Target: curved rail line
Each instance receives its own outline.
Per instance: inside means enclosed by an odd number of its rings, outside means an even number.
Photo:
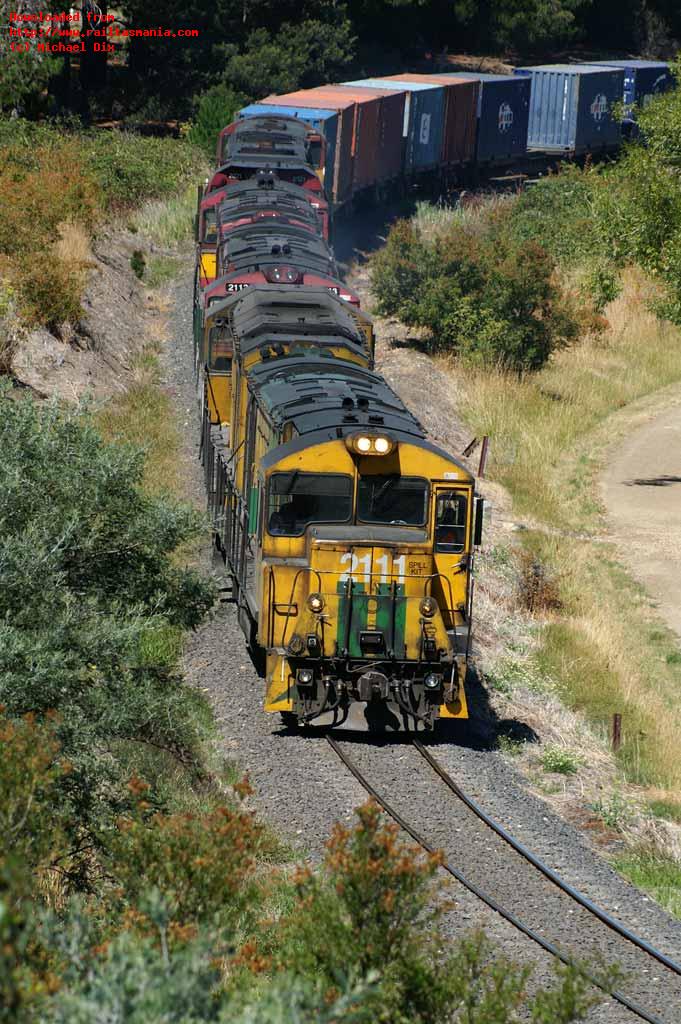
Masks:
[[[618,990],[609,988],[597,977],[586,971],[569,956],[543,937],[496,901],[496,899],[481,889],[448,861],[444,861],[442,867],[479,900],[543,949],[566,965],[577,968],[590,983],[648,1024],[665,1024],[660,1018],[635,1002]],[[428,853],[436,853],[436,848],[412,826],[382,797],[345,752],[336,739],[328,735],[325,738],[336,754],[364,789],[403,830]]]
[[[681,976],[681,965],[654,947],[645,940],[631,931],[568,883],[544,863],[493,819],[474,801],[464,793],[452,778],[420,741],[415,739],[411,742],[415,748],[449,788],[478,818],[562,891],[615,932],[677,975]]]

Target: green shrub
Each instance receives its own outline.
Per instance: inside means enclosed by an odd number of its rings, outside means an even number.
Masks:
[[[18,292],[22,316],[28,325],[43,325],[52,330],[58,329],[64,323],[76,324],[82,314],[81,300],[84,282],[84,275],[67,262],[55,257],[49,258],[34,253],[27,256],[28,264],[18,278]]]
[[[681,226],[681,185],[676,171],[672,171],[640,144],[631,147],[617,163],[608,169],[604,176],[604,187],[598,190],[594,197],[594,214],[599,232],[607,245],[613,259],[620,264],[631,262],[640,263],[645,269],[657,272],[662,268],[662,253],[666,242]]]
[[[169,943],[193,938],[201,925],[234,926],[237,916],[255,903],[256,893],[253,881],[257,855],[262,844],[263,831],[251,814],[241,807],[218,806],[205,813],[149,814],[150,785],[134,778],[130,785],[135,797],[134,813],[119,820],[118,832],[111,838],[109,848],[110,870],[120,883],[125,903],[137,908],[137,923],[147,932],[153,929],[153,921],[148,912],[140,914],[147,892],[156,891],[163,902]],[[248,785],[237,783],[237,791],[250,794]]]
[[[85,174],[94,179],[101,194],[103,205],[108,209],[139,205],[144,200],[171,196],[199,171],[199,153],[186,141],[168,138],[143,137],[127,132],[114,131],[110,133],[92,133],[82,138],[82,158]]]
[[[385,246],[372,260],[372,282],[380,313],[399,316],[405,323],[428,329],[432,349],[455,352],[465,363],[481,366],[499,366],[519,372],[541,368],[555,349],[577,337],[579,322],[554,280],[554,259],[533,240],[518,241],[509,229],[509,213],[496,207],[488,213],[484,208],[476,218],[455,217],[429,241],[421,237],[413,224],[400,222],[391,231]]]
[[[336,992],[330,999],[319,981],[307,975],[295,977],[287,972],[266,980],[237,999],[224,988],[218,955],[223,947],[216,935],[208,934],[185,943],[165,946],[163,939],[166,931],[163,902],[153,898],[146,907],[155,923],[155,937],[141,937],[127,931],[114,938],[95,956],[82,956],[82,950],[96,945],[89,916],[76,906],[64,921],[54,920],[48,938],[62,965],[59,991],[43,1006],[41,1019],[47,1024],[90,1024],[95,1020],[121,1020],[123,999],[125,1024],[292,1024],[372,1024],[364,1003],[372,982],[350,983],[339,977]]]
[[[588,167],[584,170],[568,165],[557,174],[551,174],[517,197],[510,212],[509,231],[518,242],[533,241],[541,245],[560,264],[572,266],[586,260],[592,260],[595,254],[605,251],[603,239],[593,213],[594,194],[601,184],[599,173]]]
[[[194,572],[173,564],[172,552],[204,527],[197,513],[162,498],[150,498],[140,489],[144,460],[139,449],[104,444],[92,426],[77,413],[12,399],[0,390],[0,616],[0,702],[11,716],[60,714],[55,733],[72,770],[60,779],[53,812],[63,811],[72,849],[98,848],[101,833],[129,803],[126,766],[113,751],[123,741],[160,746],[191,770],[210,721],[204,700],[178,676],[171,646],[166,661],[151,662],[146,654],[150,630],[196,625],[213,600],[212,587]],[[72,867],[74,885],[93,866],[91,852]]]
[[[574,971],[565,972],[556,988],[526,1000],[525,988],[528,972],[500,957],[483,936],[477,934],[452,947],[441,937],[431,886],[440,861],[439,854],[427,857],[399,840],[397,827],[389,823],[372,801],[357,810],[358,821],[353,829],[337,825],[329,841],[322,876],[303,870],[296,879],[297,902],[289,914],[259,946],[248,945],[256,972],[268,964],[262,953],[269,953],[270,966],[303,977],[317,977],[330,998],[338,993],[339,979],[376,979],[364,998],[363,1009],[372,1024],[436,1024],[461,1019],[476,1024],[492,1021],[511,1024],[520,1005],[527,1005],[534,1020],[575,1021],[593,1002],[581,977]],[[542,999],[557,1013],[555,1017],[539,1016]]]
[[[146,261],[143,251],[135,249],[130,258],[130,265],[133,272],[138,279],[142,279],[143,278],[146,266]]]
[[[614,793],[607,797],[601,798],[589,805],[591,810],[610,828],[617,831],[623,831],[632,816],[632,807],[620,793]]]
[[[211,161],[215,160],[217,141],[220,131],[234,120],[236,112],[248,102],[247,96],[222,83],[210,88],[199,97],[197,110],[187,137],[190,143],[203,151]]]
[[[567,775],[574,774],[578,771],[580,764],[580,760],[578,756],[566,749],[549,745],[542,751],[541,763],[545,771],[554,773]]]

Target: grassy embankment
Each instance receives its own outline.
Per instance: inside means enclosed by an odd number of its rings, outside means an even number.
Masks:
[[[453,379],[464,417],[475,434],[492,438],[491,476],[509,490],[515,512],[528,524],[516,550],[516,594],[523,589],[522,572],[537,565],[550,589],[549,608],[536,608],[529,624],[516,596],[520,643],[513,643],[489,673],[489,684],[505,693],[528,688],[558,696],[587,720],[605,751],[613,712],[623,713],[623,744],[616,757],[624,789],[604,793],[593,806],[609,827],[627,830],[638,804],[672,822],[681,821],[679,739],[681,732],[681,657],[674,639],[655,614],[651,600],[618,562],[614,546],[603,542],[602,511],[595,483],[608,449],[647,397],[681,382],[681,337],[675,256],[681,221],[681,182],[652,143],[648,153],[635,146],[616,167],[572,172],[549,179],[522,197],[485,202],[462,211],[423,208],[378,259],[374,282],[383,309],[429,331],[436,357]],[[619,862],[619,868],[678,913],[679,907],[672,883],[681,881],[678,838],[672,828],[660,831],[663,841],[638,843]],[[563,766],[546,757],[546,770],[568,776],[576,772],[585,752],[563,748]],[[534,294],[522,291],[522,266],[536,261]],[[420,301],[395,300],[407,280]],[[656,829],[651,823],[642,829],[649,837]],[[681,99],[665,101],[681,110]]]

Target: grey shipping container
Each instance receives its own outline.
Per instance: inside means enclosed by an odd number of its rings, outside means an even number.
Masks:
[[[529,76],[532,84],[528,135],[528,148],[542,151],[579,153],[617,148],[621,141],[621,127],[613,116],[613,106],[622,100],[624,73],[622,69],[582,64],[570,65],[555,64],[515,69],[515,74]]]
[[[432,169],[439,165],[441,158],[445,108],[445,86],[382,78],[371,78],[352,82],[345,84],[357,87],[375,89],[404,91],[405,97],[403,132],[405,154],[404,167],[407,174]]]
[[[530,76],[501,75],[477,73],[447,74],[450,78],[478,81],[480,85],[477,113],[478,120],[476,152],[476,160],[481,163],[505,162],[520,157],[526,152],[527,146],[531,87]]]
[[[598,62],[599,66],[621,68],[624,72],[624,90],[623,97],[626,113],[631,114],[633,106],[645,106],[650,102],[654,95],[667,91],[674,86],[675,80],[668,65],[664,62],[641,60],[615,60]]]

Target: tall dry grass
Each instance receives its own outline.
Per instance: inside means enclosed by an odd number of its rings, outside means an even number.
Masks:
[[[176,195],[168,199],[146,202],[134,216],[132,222],[135,229],[145,235],[156,245],[168,249],[174,249],[191,241],[194,235],[194,221],[197,205],[197,193],[196,184],[192,183]]]
[[[660,626],[646,594],[617,563],[615,549],[603,541],[594,481],[611,435],[611,416],[639,399],[681,380],[681,331],[649,312],[656,288],[638,269],[625,272],[620,296],[607,307],[608,329],[556,354],[541,372],[521,378],[500,372],[464,370],[451,361],[441,361],[455,377],[465,416],[475,434],[491,437],[491,472],[511,492],[515,508],[535,529],[525,537],[526,548],[553,572],[564,609],[543,622],[534,658],[543,676],[554,680],[566,704],[584,713],[600,735],[606,738],[614,710],[623,713],[624,741],[618,760],[630,780],[670,799],[681,786],[681,761],[678,757],[678,738],[681,734],[681,672],[671,634]]]
[[[440,362],[452,373],[463,396],[463,412],[474,432],[491,436],[494,474],[512,492],[518,512],[558,527],[584,530],[586,511],[591,526],[596,509],[589,487],[593,456],[588,440],[609,415],[640,398],[681,379],[681,330],[659,319],[647,308],[657,289],[635,268],[625,272],[620,296],[606,308],[608,327],[602,334],[588,336],[578,344],[555,354],[541,372],[521,378],[504,372],[466,370],[446,356]]]

